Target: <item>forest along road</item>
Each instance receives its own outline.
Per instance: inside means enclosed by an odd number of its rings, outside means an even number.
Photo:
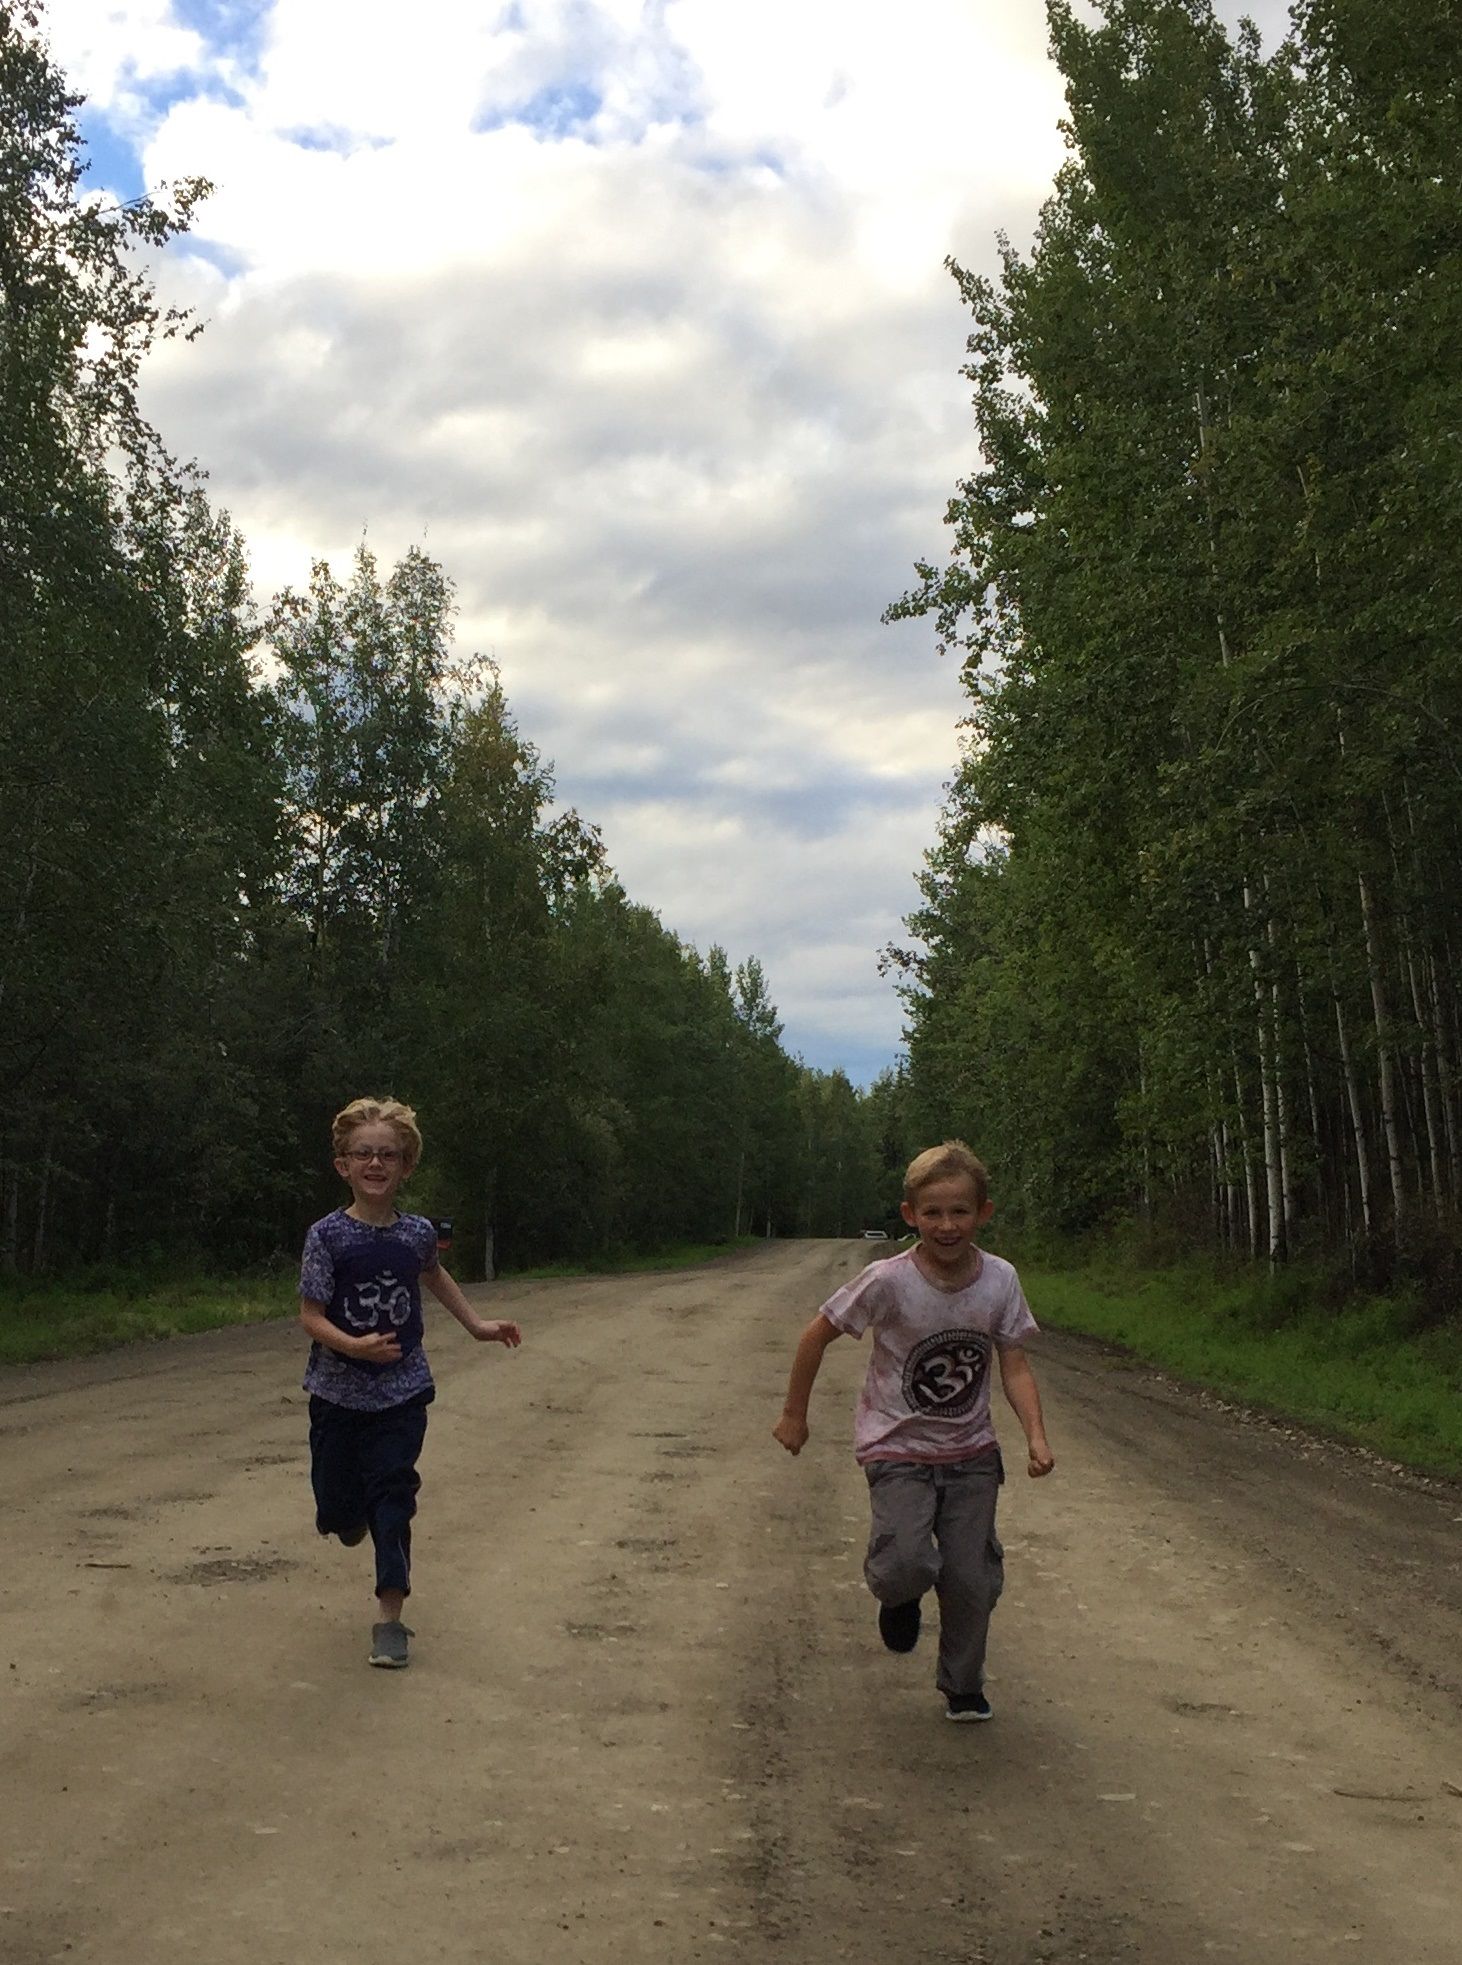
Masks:
[[[0,1855],[0,1957],[9,1965],[396,1965],[400,1959],[528,1965],[680,1965],[693,1960],[945,1965],[1189,1965],[1206,1960],[1452,1965],[1462,1956],[1459,1492],[1228,1410],[1081,1342],[1048,1336],[1038,1355],[1058,1469],[1031,1483],[1005,1410],[1007,1593],[993,1625],[990,1725],[950,1726],[933,1689],[933,1643],[900,1658],[881,1650],[860,1573],[867,1505],[850,1449],[851,1408],[867,1350],[849,1340],[830,1350],[813,1405],[813,1441],[796,1462],[770,1440],[796,1331],[866,1256],[860,1243],[809,1241],[674,1274],[513,1285],[479,1294],[525,1329],[520,1352],[474,1346],[434,1307],[429,1339],[440,1390],[426,1445],[409,1672],[368,1670],[368,1552],[318,1540],[309,1515],[300,1332],[286,1323],[0,1375],[0,1682],[6,1833]]]

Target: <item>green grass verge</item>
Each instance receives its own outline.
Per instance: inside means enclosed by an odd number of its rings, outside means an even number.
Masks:
[[[122,1278],[101,1284],[0,1287],[0,1365],[15,1365],[92,1354],[134,1342],[166,1338],[238,1324],[249,1324],[298,1314],[294,1275],[275,1280],[190,1278],[158,1281]]]
[[[529,1268],[504,1271],[502,1281],[555,1279],[597,1275],[665,1271],[702,1265],[744,1249],[761,1245],[764,1237],[747,1235],[715,1243],[683,1244],[648,1252],[618,1251],[578,1262],[562,1261]]]
[[[1423,1325],[1415,1300],[1405,1296],[1353,1296],[1335,1305],[1321,1300],[1321,1279],[1293,1272],[1274,1284],[1249,1278],[1224,1278],[1197,1264],[1148,1273],[1099,1265],[1082,1269],[1022,1268],[1022,1278],[1039,1322],[1106,1340],[1193,1382],[1318,1426],[1418,1469],[1462,1476],[1462,1321]]]
[[[155,1278],[115,1270],[84,1277],[70,1284],[0,1284],[0,1368],[93,1354],[128,1344],[296,1316],[298,1304],[294,1271],[271,1278]],[[619,1252],[591,1262],[551,1264],[507,1274],[508,1281],[671,1270],[695,1266],[760,1243],[761,1237],[750,1236],[714,1244],[681,1245],[646,1253]]]

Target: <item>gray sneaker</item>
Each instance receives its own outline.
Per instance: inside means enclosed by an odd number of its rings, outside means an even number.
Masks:
[[[372,1630],[372,1647],[369,1659],[370,1665],[388,1669],[405,1669],[409,1663],[408,1640],[415,1634],[401,1622],[395,1620],[374,1624]]]

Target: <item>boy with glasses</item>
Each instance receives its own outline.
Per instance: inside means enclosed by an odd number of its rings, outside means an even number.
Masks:
[[[481,1318],[439,1261],[437,1230],[428,1219],[396,1210],[396,1194],[419,1160],[422,1143],[413,1110],[397,1101],[359,1098],[347,1105],[333,1121],[334,1166],[351,1188],[352,1202],[312,1225],[306,1237],[300,1278],[301,1322],[313,1341],[303,1386],[310,1395],[310,1447],[317,1530],[354,1548],[370,1534],[374,1544],[379,1619],[373,1627],[370,1664],[393,1670],[407,1666],[410,1632],[400,1619],[410,1584],[411,1528],[420,1481],[417,1471],[434,1385],[423,1346],[422,1282],[475,1340],[516,1347],[522,1339],[517,1323]]]

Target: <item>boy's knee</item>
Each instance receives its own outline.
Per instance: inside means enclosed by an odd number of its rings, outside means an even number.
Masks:
[[[882,1603],[895,1604],[911,1601],[924,1595],[938,1580],[938,1563],[926,1554],[900,1546],[897,1535],[892,1530],[874,1534],[870,1542],[864,1568],[865,1579],[872,1594]]]
[[[1002,1553],[999,1543],[993,1541],[974,1560],[946,1560],[940,1583],[941,1595],[974,1611],[987,1613],[994,1608],[1002,1592],[1004,1579]]]

